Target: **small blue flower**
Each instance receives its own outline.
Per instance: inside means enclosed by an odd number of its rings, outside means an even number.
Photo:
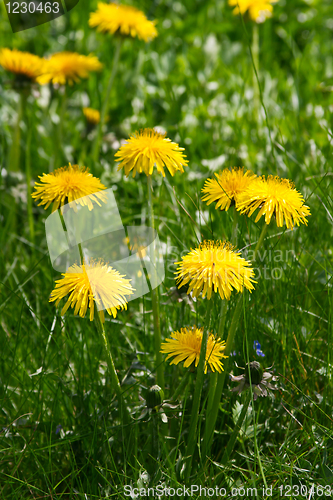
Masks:
[[[261,346],[259,342],[260,341],[255,340],[253,346],[253,348],[256,352],[257,356],[265,357],[265,355],[261,350]]]

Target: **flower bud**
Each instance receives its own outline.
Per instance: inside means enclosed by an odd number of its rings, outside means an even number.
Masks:
[[[164,392],[159,385],[154,385],[148,390],[146,398],[146,404],[148,408],[156,408],[154,407],[159,406],[163,403],[164,397]]]
[[[263,375],[263,369],[261,365],[258,361],[252,361],[246,365],[245,378],[245,379],[248,384],[252,383],[252,384],[256,385],[260,383],[262,379]],[[250,373],[251,375],[251,383],[250,381]]]

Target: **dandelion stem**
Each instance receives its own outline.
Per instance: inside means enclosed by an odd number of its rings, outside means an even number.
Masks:
[[[206,416],[207,420],[211,414],[213,406],[215,393],[217,384],[218,376],[218,372],[215,372],[210,375],[210,381],[208,399],[207,409]],[[218,331],[216,338],[223,338],[224,328],[225,326],[226,316],[228,305],[228,300],[222,300],[221,302],[220,317]]]
[[[224,371],[218,375],[217,383],[215,391],[214,398],[210,413],[207,415],[203,448],[203,456],[205,457],[209,454],[213,436],[222,392],[230,358],[225,360]],[[243,295],[240,295],[237,302],[229,330],[224,353],[225,356],[229,356],[232,349],[235,335],[241,314],[243,301]]]
[[[16,172],[19,170],[20,158],[20,153],[21,131],[20,124],[23,116],[26,100],[26,94],[22,90],[19,95],[19,99],[18,103],[16,123],[13,131],[12,142],[9,154],[8,170],[11,171]]]
[[[163,359],[161,351],[161,329],[160,325],[159,302],[158,288],[152,288],[151,292],[154,326],[155,350],[156,359],[157,379],[157,384],[162,388],[163,392],[165,388],[164,377],[164,372]],[[148,206],[150,226],[153,230],[155,229],[154,216],[152,194],[152,179],[150,175],[147,176],[148,200]],[[152,248],[152,263],[154,270],[156,267],[156,256],[154,243],[153,241]]]
[[[200,402],[203,383],[206,358],[207,345],[213,300],[207,300],[207,308],[205,322],[203,332],[199,363],[197,369],[197,373],[194,394],[191,413],[191,417],[188,438],[188,442],[186,452],[187,461],[186,472],[186,481],[190,478],[193,455],[197,441],[196,436],[197,425],[199,414]]]
[[[53,170],[58,168],[62,166],[61,164],[63,160],[63,152],[62,148],[63,140],[63,125],[65,118],[66,107],[67,101],[67,96],[66,87],[65,85],[63,92],[60,97],[60,104],[59,121],[55,129],[54,149],[53,164]]]
[[[258,241],[255,248],[254,253],[254,260],[258,259],[257,258],[258,253],[261,247],[265,237],[267,231],[268,225],[265,223],[263,227]]]
[[[223,336],[225,324],[227,313],[228,303],[229,302],[225,299],[221,301],[221,303],[220,316],[217,337],[223,338]]]
[[[234,447],[235,443],[240,431],[244,420],[247,413],[248,407],[251,401],[251,393],[248,393],[246,400],[243,405],[243,407],[233,431],[233,432],[229,440],[226,448],[222,457],[221,464],[224,464],[223,465],[227,463],[230,457]]]
[[[152,410],[150,428],[151,426],[151,454],[149,464],[149,473],[151,477],[152,475],[151,481],[152,483],[153,478],[156,474],[158,470],[158,466],[160,453],[159,430],[159,416],[155,409]]]
[[[115,77],[118,69],[118,65],[121,47],[122,43],[122,39],[119,37],[116,43],[115,53],[113,59],[112,67],[110,76],[104,98],[101,113],[100,121],[98,127],[97,132],[94,143],[92,154],[92,159],[95,164],[99,157],[100,145],[102,137],[103,126],[106,119],[109,106],[109,101],[110,95]]]
[[[259,28],[257,23],[253,23],[252,44],[251,51],[252,49],[253,62],[252,60],[253,66],[253,90],[254,94],[253,97],[254,109],[253,107],[255,121],[257,119],[259,114],[260,104],[260,98],[259,81],[258,83],[259,77]]]
[[[176,401],[179,396],[183,391],[183,390],[186,386],[187,385],[190,374],[191,373],[190,370],[186,370],[186,372],[181,381],[179,385],[173,395],[172,398],[173,401]]]
[[[238,223],[239,215],[235,205],[234,210],[233,221],[232,230],[231,243],[235,246],[237,246],[237,239]]]
[[[126,424],[130,424],[130,415],[127,407],[125,403],[123,397],[123,393],[119,381],[115,368],[109,344],[106,334],[105,329],[100,316],[100,313],[95,304],[95,318],[98,332],[102,337],[107,357],[107,361],[108,369],[111,379],[111,383],[118,400],[120,412],[121,420]]]
[[[35,107],[36,101],[34,101],[34,106],[30,118],[27,118],[27,136],[26,141],[25,164],[26,173],[27,193],[27,210],[29,226],[30,236],[33,244],[35,240],[34,226],[34,222],[32,209],[33,199],[32,201],[31,190],[31,144],[33,125],[34,125]]]
[[[254,406],[252,402],[253,412],[254,433],[254,442],[255,452],[257,456],[260,472],[266,489],[267,491],[267,483],[262,464],[260,456],[260,452],[258,447],[257,436],[257,431],[258,423],[261,407],[261,403],[259,403],[259,408],[257,414],[258,415],[257,420],[255,419]],[[251,391],[250,396],[253,402],[253,398],[252,383],[251,386]]]

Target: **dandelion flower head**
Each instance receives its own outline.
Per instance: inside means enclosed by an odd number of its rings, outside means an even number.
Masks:
[[[0,51],[0,64],[4,69],[13,73],[16,75],[32,81],[35,81],[44,71],[45,60],[35,55],[28,52],[22,52],[16,49],[2,48]]]
[[[127,177],[132,170],[135,178],[136,172],[140,173],[144,172],[147,176],[152,175],[155,165],[158,172],[165,176],[164,167],[167,167],[172,177],[176,171],[184,172],[183,167],[187,165],[186,156],[181,152],[185,149],[180,147],[177,143],[171,142],[172,141],[164,136],[167,134],[162,134],[152,129],[147,128],[140,131],[131,136],[115,155],[119,162],[118,172],[123,167]]]
[[[177,364],[184,361],[184,367],[188,368],[194,361],[197,368],[200,356],[203,333],[203,328],[200,329],[195,326],[191,328],[181,328],[180,331],[176,331],[171,334],[171,339],[166,339],[166,342],[161,344],[161,352],[167,354],[168,354],[166,360],[174,356],[176,357],[169,364]],[[224,370],[221,361],[224,358],[228,358],[224,354],[225,342],[215,338],[213,334],[209,334],[207,344],[206,354],[205,373],[207,372],[208,365],[213,372],[216,371],[220,372]]]
[[[205,193],[202,200],[207,202],[207,206],[213,202],[217,202],[215,209],[228,210],[232,203],[237,205],[239,195],[242,194],[256,177],[256,175],[249,171],[244,172],[244,168],[233,168],[232,170],[226,169],[219,173],[215,173],[216,179],[207,179],[201,192]]]
[[[237,208],[242,214],[245,213],[250,217],[256,209],[260,208],[255,221],[256,222],[260,219],[262,215],[265,215],[265,223],[269,224],[273,215],[275,215],[278,228],[282,227],[285,221],[287,227],[293,230],[294,226],[303,223],[307,225],[307,216],[311,215],[309,207],[304,204],[304,199],[301,193],[296,190],[293,183],[287,179],[282,179],[278,177],[270,176],[267,179],[263,176],[252,183],[244,193],[239,198]]]
[[[86,56],[73,52],[60,52],[52,55],[49,59],[45,60],[45,65],[44,74],[37,79],[38,83],[42,84],[46,84],[50,82],[54,84],[64,85],[68,82],[71,86],[75,82],[79,82],[81,78],[86,78],[89,76],[89,72],[101,70],[102,66],[97,57],[91,55]]]
[[[157,36],[157,31],[155,27],[156,21],[149,21],[143,12],[131,6],[125,6],[114,3],[98,3],[97,11],[90,14],[89,25],[91,27],[96,27],[99,32],[105,32],[113,34],[118,34],[135,38],[136,37],[147,42]]]
[[[102,320],[104,321],[104,316],[103,309],[107,310],[108,314],[115,318],[119,309],[127,309],[127,301],[125,296],[133,294],[134,290],[131,285],[129,279],[127,279],[117,271],[101,260],[99,261],[92,261],[88,264],[83,264],[79,265],[75,264],[68,268],[67,272],[62,274],[63,278],[56,281],[56,285],[51,294],[49,301],[56,301],[57,307],[62,298],[70,294],[66,303],[62,309],[61,313],[63,316],[70,306],[74,308],[74,313],[84,317],[89,306],[90,312],[90,321],[94,320],[94,309],[96,301]]]
[[[53,172],[39,176],[40,182],[35,183],[35,192],[31,195],[36,201],[41,199],[39,205],[44,205],[46,210],[53,202],[52,211],[53,212],[66,203],[74,202],[82,206],[86,205],[92,211],[94,202],[101,206],[100,201],[106,202],[108,196],[102,191],[107,188],[102,184],[100,180],[92,175],[86,167],[81,167],[69,164],[69,166],[63,167],[58,169]]]
[[[272,16],[273,8],[272,4],[277,2],[279,0],[229,0],[229,6],[236,6],[233,12],[236,16],[240,13],[243,15],[248,10],[251,19],[258,23],[262,23],[268,18]]]
[[[176,279],[178,288],[189,283],[187,294],[191,292],[194,297],[198,297],[201,292],[204,298],[207,293],[207,299],[211,298],[212,292],[218,292],[221,298],[230,299],[231,293],[233,289],[242,292],[245,286],[250,292],[254,289],[253,282],[254,272],[250,264],[244,258],[240,257],[240,252],[235,252],[229,242],[213,241],[209,240],[200,244],[198,248],[192,250],[186,256],[182,257],[182,261],[175,263],[179,265],[176,274],[178,274]]]
[[[84,107],[83,109],[83,113],[88,123],[93,124],[91,125],[96,125],[99,123],[100,119],[100,113],[98,110],[88,107]]]

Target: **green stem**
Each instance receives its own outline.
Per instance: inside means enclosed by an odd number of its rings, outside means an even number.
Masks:
[[[82,247],[81,243],[78,243],[78,247],[80,255],[81,264],[84,264],[84,256]]]
[[[257,258],[257,256],[260,249],[264,240],[265,236],[267,231],[268,225],[265,223],[263,227],[258,241],[255,248],[254,253],[254,262]]]
[[[253,58],[253,80],[254,102],[254,111],[255,119],[256,121],[259,113],[260,105],[260,101],[259,78],[259,28],[257,23],[254,23],[253,28],[252,45],[251,49]]]
[[[26,143],[25,160],[26,178],[27,186],[27,210],[29,226],[30,235],[32,243],[36,242],[35,241],[34,224],[33,213],[32,209],[33,203],[31,185],[31,144],[33,125],[35,113],[35,100],[34,105],[31,116],[32,116],[32,120],[27,118],[27,126],[28,124],[27,133]]]
[[[222,457],[221,464],[224,465],[227,463],[230,457],[234,447],[235,442],[238,436],[247,412],[248,407],[251,401],[251,393],[249,392],[246,399],[245,404],[244,402],[243,407],[236,424],[234,428],[233,432],[229,440],[226,448]]]
[[[220,312],[219,325],[218,329],[217,338],[223,338],[223,336],[225,325],[227,315],[228,301],[225,299],[221,301],[221,307]]]
[[[266,489],[267,491],[267,484],[266,479],[262,465],[259,448],[258,449],[257,434],[257,426],[258,424],[261,407],[261,401],[259,404],[259,408],[257,413],[258,417],[256,422],[254,410],[254,405],[252,402],[253,412],[254,433],[254,440],[255,452],[257,456],[260,472]],[[253,395],[252,386],[251,388],[251,392],[250,396],[253,401]]]
[[[26,96],[22,90],[19,95],[19,99],[18,103],[16,124],[13,130],[12,142],[9,154],[8,170],[15,172],[19,171],[20,158],[20,154],[21,148],[20,149],[21,135],[21,130],[20,123],[23,117],[24,110],[26,101]]]
[[[103,127],[106,119],[109,106],[109,101],[110,95],[115,77],[118,69],[118,65],[121,47],[122,43],[122,39],[118,37],[117,41],[112,66],[111,72],[102,107],[100,120],[93,148],[92,155],[92,159],[94,163],[98,160]]]
[[[160,453],[159,430],[159,416],[156,410],[152,410],[151,421],[150,425],[151,429],[151,455],[149,463],[149,473],[151,477],[151,483],[153,483],[156,474],[158,470],[159,459]]]
[[[108,369],[111,379],[112,387],[117,397],[119,405],[121,419],[125,424],[129,424],[131,419],[128,409],[123,398],[123,393],[119,381],[115,368],[108,340],[106,334],[104,326],[101,319],[100,314],[95,304],[95,318],[98,331],[102,338],[106,353]]]
[[[202,340],[199,363],[197,369],[197,373],[194,394],[191,413],[191,417],[188,438],[188,442],[186,452],[187,461],[186,472],[186,481],[190,478],[192,462],[193,455],[197,441],[196,436],[197,425],[199,414],[200,402],[202,389],[204,378],[204,374],[206,359],[207,342],[208,340],[209,330],[213,301],[212,299],[207,301],[207,308]]]
[[[161,329],[160,324],[159,301],[158,288],[151,289],[152,304],[154,327],[155,351],[156,361],[157,379],[157,383],[164,391],[165,387],[164,376],[164,370],[163,359],[161,351]],[[150,175],[147,176],[148,200],[148,206],[150,227],[154,230],[155,229],[154,216],[152,194],[152,179]],[[154,270],[156,267],[156,257],[154,244],[153,242],[152,249],[152,263]]]
[[[210,383],[209,388],[208,401],[206,415],[206,419],[209,419],[213,408],[215,392],[217,384],[218,378],[218,372],[215,372],[210,375]],[[220,317],[218,331],[216,338],[223,338],[224,328],[225,327],[226,315],[228,304],[228,300],[222,300],[221,302]],[[207,426],[204,431],[207,432]]]
[[[65,165],[60,164],[63,162],[63,147],[62,149],[63,141],[63,124],[65,120],[65,116],[67,100],[67,88],[65,85],[64,89],[64,93],[60,97],[60,106],[59,121],[55,128],[54,143],[54,152],[53,159],[52,170],[54,170]]]
[[[218,372],[216,371],[210,374],[209,388],[208,399],[206,414],[206,419],[208,419],[210,414],[211,414],[213,406],[215,393],[217,384],[218,376]],[[206,427],[205,430],[206,432]]]
[[[179,385],[174,393],[172,397],[172,401],[176,401],[180,394],[182,393],[188,382],[189,377],[191,372],[190,369],[187,369],[185,374],[182,379]]]
[[[234,210],[233,223],[232,228],[232,232],[231,241],[232,245],[237,246],[237,238],[238,224],[239,214],[235,205]]]
[[[225,360],[224,371],[218,375],[218,378],[213,401],[210,413],[207,415],[205,433],[203,447],[203,455],[204,457],[208,456],[210,450],[219,408],[220,401],[230,358]],[[232,349],[235,335],[241,314],[243,301],[243,297],[241,294],[238,299],[229,330],[224,353],[225,356],[229,356]]]

